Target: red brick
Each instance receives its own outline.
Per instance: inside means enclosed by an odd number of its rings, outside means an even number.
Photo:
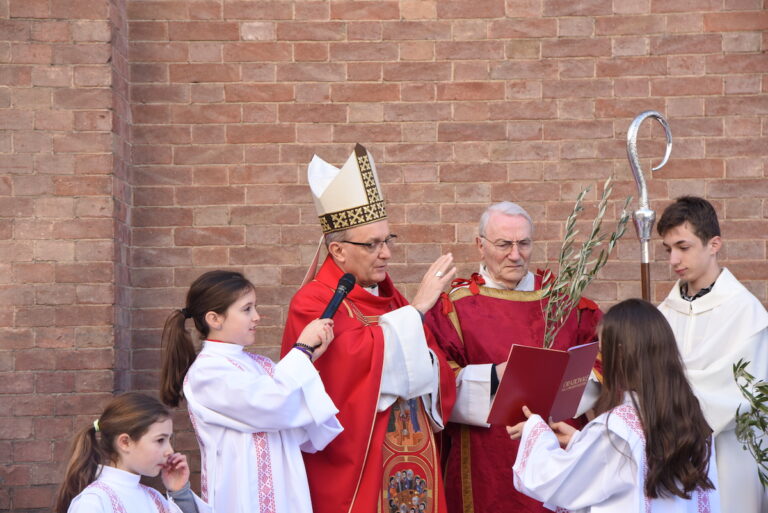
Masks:
[[[131,63],[142,62],[184,62],[188,60],[189,54],[189,45],[186,43],[174,42],[152,43],[145,43],[135,42],[130,44],[129,49],[129,55]]]
[[[593,139],[613,137],[613,123],[609,121],[554,121],[544,123],[543,139],[561,140],[564,139]]]
[[[253,19],[276,20],[291,19],[291,10],[283,1],[265,1],[255,4],[249,0],[226,0],[224,3],[224,11],[223,15],[224,19],[240,19],[249,20]]]
[[[225,86],[225,96],[227,102],[281,102],[294,100],[294,86],[287,84],[232,84]],[[232,109],[233,113],[239,109]]]
[[[340,63],[288,63],[284,64],[279,64],[277,70],[277,81],[280,82],[336,82],[345,80],[346,76],[345,65]]]
[[[64,109],[80,109],[111,108],[111,94],[108,89],[98,88],[93,89],[58,89],[53,92],[53,100],[55,108]]]
[[[401,127],[390,124],[342,124],[333,126],[333,141],[338,142],[349,142],[351,143],[363,140],[371,142],[396,142],[402,140]]]
[[[718,0],[651,0],[651,12],[659,12],[663,13],[674,12],[681,12],[688,13],[698,11],[709,11],[721,8],[722,1]]]
[[[344,39],[345,35],[345,27],[343,23],[337,22],[328,22],[324,23],[312,22],[283,22],[278,24],[276,32],[278,40],[287,41],[339,41]]]
[[[768,29],[768,12],[763,10],[751,12],[728,12],[704,13],[704,27],[705,31],[712,32],[744,31],[755,30],[764,30]]]
[[[545,40],[542,44],[542,57],[590,57],[611,56],[611,41],[607,39],[583,38],[558,38],[560,39],[549,41]]]
[[[634,16],[628,16],[605,17],[596,18],[595,31],[597,35],[645,35],[665,32],[665,20],[663,16],[646,15]]]
[[[490,122],[486,123],[440,123],[438,126],[438,141],[444,142],[459,141],[505,140],[506,136],[506,123],[501,123]]]
[[[625,77],[635,75],[645,76],[654,75],[663,75],[667,74],[667,62],[665,57],[623,57],[622,58],[606,59],[597,61],[597,76],[602,77]]]
[[[764,140],[757,138],[724,138],[720,139],[715,139],[707,141],[706,148],[706,155],[713,157],[745,157],[750,156],[755,157],[764,155],[764,147],[761,151],[761,144],[764,146]]]
[[[394,22],[385,22],[383,26],[382,39],[387,40],[439,40],[450,39],[450,23],[438,21],[405,21],[402,20]]]
[[[129,21],[128,28],[129,39],[132,41],[164,41],[168,40],[168,24],[164,22],[150,21]]]
[[[418,76],[421,80],[428,81],[446,81],[450,79],[451,73],[451,67],[450,63],[444,62],[427,62],[423,63],[409,62],[403,62],[399,63],[385,63],[383,68],[385,81],[412,81],[414,76]]]
[[[238,23],[234,22],[214,21],[204,21],[176,22],[172,21],[168,25],[169,40],[194,41],[216,41],[239,40],[239,28]]]
[[[42,348],[64,348],[73,347],[74,335],[74,331],[69,328],[39,328],[35,330],[35,347]],[[38,375],[37,379],[38,387],[37,391],[40,392],[39,388],[40,376]]]
[[[489,37],[494,39],[531,38],[555,37],[557,34],[557,20],[550,18],[517,18],[492,21],[489,27]],[[513,15],[517,16],[516,11]]]
[[[92,176],[69,176],[65,177],[56,177],[53,179],[54,183],[54,194],[65,196],[103,195],[111,193],[112,187],[112,181],[110,177]]]
[[[66,264],[60,263],[56,265],[56,282],[61,283],[80,283],[111,282],[113,279],[113,267],[111,263],[95,264],[96,263],[80,264]]]
[[[71,23],[63,21],[40,21],[34,23],[31,27],[31,38],[36,41],[59,42],[70,42],[72,39]]]
[[[506,166],[498,164],[487,163],[483,164],[442,164],[439,171],[440,181],[447,182],[472,182],[476,184],[479,182],[502,182],[506,181],[507,175]]]
[[[49,3],[47,0],[11,0],[8,4],[10,17],[13,18],[47,18],[50,16]]]
[[[722,93],[722,79],[719,77],[682,77],[678,78],[667,78],[653,79],[651,82],[651,93],[655,96],[679,96],[702,95],[714,95]]]
[[[688,35],[666,36],[651,39],[651,54],[664,55],[674,54],[719,53],[722,51],[721,35],[695,34],[690,34]]]
[[[220,64],[206,63],[204,64],[169,64],[169,77],[171,82],[203,82],[209,80],[214,77],[217,82],[234,82],[240,80],[239,67],[228,64]]]
[[[568,0],[543,0],[543,14],[546,16],[579,16],[602,15],[608,15],[612,14],[612,2],[609,0],[585,0],[575,3]]]
[[[460,83],[438,84],[437,91],[438,100],[499,100],[504,99],[505,91],[503,83],[494,82],[490,83],[478,82],[468,82],[464,83]]]
[[[503,59],[504,55],[504,45],[502,41],[463,41],[461,42],[438,42],[436,45],[436,55],[438,60],[462,60],[485,59]]]
[[[244,245],[245,241],[243,228],[227,227],[212,227],[208,228],[180,228],[175,230],[174,241],[175,245],[180,246],[223,246]]]
[[[351,1],[340,1],[331,4],[330,19],[356,20],[376,20],[399,19],[399,14],[398,1],[370,1],[362,3]]]
[[[479,0],[474,2],[468,3],[461,0],[443,0],[437,3],[437,12],[438,18],[444,18],[448,19],[459,18],[467,18],[471,19],[480,18],[495,18],[504,17],[505,13],[505,2],[502,0]]]
[[[519,61],[508,61],[497,64],[492,64],[491,69],[491,79],[529,79],[544,80],[557,78],[557,63],[552,60],[523,60]]]
[[[113,234],[112,219],[74,219],[72,220],[55,222],[53,228],[59,239],[92,239],[111,238]]]
[[[561,80],[557,82],[544,82],[543,93],[543,98],[582,98],[607,97],[611,96],[611,92],[612,86],[610,81],[601,79],[595,80],[576,80]]]
[[[174,123],[192,124],[207,123],[236,123],[240,121],[240,108],[235,105],[229,105],[204,104],[200,105],[175,105],[171,107],[171,118]]]
[[[747,55],[708,55],[706,58],[706,69],[708,74],[723,74],[754,73],[768,68],[768,55],[764,54],[749,54]]]
[[[396,84],[333,84],[331,87],[331,100],[335,102],[372,102],[395,101],[399,100],[399,86]]]
[[[253,62],[276,61],[290,61],[292,56],[291,45],[287,43],[265,42],[243,42],[239,43],[230,43],[223,45],[224,62]]]
[[[174,148],[173,153],[173,164],[236,164],[243,161],[243,152],[241,148],[224,145],[209,144],[196,147],[188,147],[182,146]]]
[[[510,161],[520,161],[555,160],[557,157],[557,148],[550,142],[526,141],[520,142],[513,142],[506,144],[495,145],[491,147],[491,156],[493,160]]]

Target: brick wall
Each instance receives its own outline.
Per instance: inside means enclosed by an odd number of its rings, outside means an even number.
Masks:
[[[668,118],[675,140],[670,164],[650,178],[648,168],[663,154],[663,133],[650,121],[643,128],[639,145],[653,206],[659,212],[670,199],[685,193],[705,195],[719,207],[725,239],[724,263],[766,302],[766,132],[768,128],[768,14],[763,0],[403,0],[399,1],[93,0],[0,0],[0,462],[0,510],[41,511],[48,509],[70,433],[92,419],[112,390],[156,388],[160,328],[169,309],[181,307],[185,288],[203,270],[225,267],[244,271],[256,285],[263,320],[258,349],[275,358],[288,302],[304,273],[319,232],[304,172],[313,152],[339,166],[359,140],[376,158],[394,231],[403,242],[393,257],[392,274],[410,296],[427,265],[443,251],[453,251],[464,275],[477,266],[473,240],[477,218],[487,203],[507,199],[522,203],[536,219],[536,266],[554,257],[562,236],[562,223],[578,191],[592,184],[587,213],[594,211],[596,184],[614,176],[617,198],[636,193],[625,154],[626,129],[638,112],[655,108]],[[638,246],[631,230],[590,294],[604,306],[639,293]],[[671,277],[657,242],[652,273],[657,301],[669,290]],[[196,446],[181,415],[178,446],[186,450]]]

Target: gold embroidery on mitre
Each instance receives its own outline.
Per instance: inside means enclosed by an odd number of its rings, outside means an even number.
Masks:
[[[363,145],[357,144],[354,150],[355,160],[365,195],[367,200],[365,204],[334,212],[328,212],[318,216],[324,233],[334,232],[378,221],[387,217],[382,195],[376,180],[372,163]]]

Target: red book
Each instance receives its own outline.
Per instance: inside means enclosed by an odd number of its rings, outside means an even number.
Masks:
[[[556,422],[571,418],[575,415],[598,353],[598,342],[594,342],[572,347],[565,351],[518,345],[512,345],[507,361],[507,365],[494,398],[487,421],[490,424],[513,425],[526,420],[522,410],[523,405],[546,420],[550,418]]]

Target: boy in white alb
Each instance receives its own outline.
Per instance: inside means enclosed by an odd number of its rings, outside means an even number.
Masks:
[[[757,465],[751,454],[743,449],[735,434],[735,416],[738,407],[745,408],[746,402],[734,380],[732,368],[740,359],[751,362],[747,370],[758,379],[768,380],[768,314],[763,306],[728,270],[718,265],[717,255],[722,245],[716,212],[709,202],[701,198],[688,196],[679,198],[664,211],[657,227],[669,256],[669,263],[679,279],[659,308],[673,329],[691,386],[714,433],[722,511],[729,513],[758,513],[768,511],[768,503],[758,477]]]

